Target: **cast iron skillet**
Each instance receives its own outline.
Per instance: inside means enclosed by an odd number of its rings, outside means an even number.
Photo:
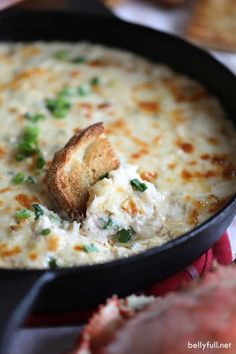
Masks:
[[[36,311],[60,311],[77,309],[81,307],[95,305],[114,293],[123,296],[146,287],[182,269],[196,259],[214,244],[227,228],[235,215],[236,198],[233,198],[222,210],[209,220],[192,231],[160,247],[155,247],[139,255],[117,260],[104,264],[68,269],[48,270],[0,270],[0,354],[8,354],[12,333],[21,323],[33,305]],[[100,7],[100,14],[50,12],[23,12],[11,10],[0,15],[0,39],[13,41],[52,40],[67,40],[71,41],[86,40],[126,49],[149,58],[154,61],[166,63],[176,70],[200,81],[214,94],[219,98],[229,116],[235,121],[236,103],[236,80],[232,73],[205,52],[176,37],[140,26],[129,24],[111,16],[105,10],[102,15]]]

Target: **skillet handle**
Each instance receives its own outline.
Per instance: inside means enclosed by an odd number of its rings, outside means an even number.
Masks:
[[[0,272],[0,354],[11,354],[10,347],[14,333],[20,326],[32,307],[43,286],[54,278],[54,274],[51,272],[18,271],[2,270]]]
[[[79,10],[79,12],[83,12],[85,13],[99,15],[108,16],[112,16],[114,17],[113,13],[110,11],[109,7],[105,6],[102,0],[85,0],[87,1],[81,0],[72,0],[68,3],[71,5],[71,8],[75,7],[74,8]]]

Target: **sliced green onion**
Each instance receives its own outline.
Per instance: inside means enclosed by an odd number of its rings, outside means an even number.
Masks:
[[[36,162],[36,167],[39,169],[41,169],[45,166],[46,162],[41,151],[40,153],[39,151],[38,156]]]
[[[88,252],[86,253],[97,252],[99,251],[97,247],[93,244],[89,244],[87,245],[83,245],[82,247],[83,251]]]
[[[135,233],[135,231],[131,227],[128,229],[121,229],[117,234],[117,238],[120,243],[127,243],[132,237]]]
[[[69,59],[69,54],[68,50],[59,50],[53,54],[54,58],[56,58],[56,59],[64,61]]]
[[[77,95],[77,88],[73,87],[67,87],[63,89],[59,92],[59,96],[62,96],[69,97]]]
[[[61,223],[62,220],[61,219],[59,215],[53,214],[51,214],[48,216],[51,221],[55,223]]]
[[[36,153],[38,150],[38,139],[39,131],[38,127],[32,126],[30,126],[26,128],[24,133],[22,139],[21,143],[18,145],[17,152],[16,157],[15,155],[16,160],[20,161],[21,160]]]
[[[104,223],[103,228],[104,229],[112,228],[115,224],[114,223],[112,219],[111,218],[107,218],[109,219]]]
[[[133,189],[138,191],[143,192],[146,190],[147,190],[148,186],[144,183],[143,183],[137,179],[134,179],[130,181],[130,183]]]
[[[26,180],[26,182],[32,184],[36,184],[37,182],[37,181],[36,177],[32,176],[28,176]]]
[[[86,59],[83,57],[77,57],[73,59],[72,62],[76,64],[81,64],[86,62]]]
[[[109,178],[109,173],[107,173],[99,177],[99,180],[103,180],[105,178]]]
[[[90,86],[86,84],[79,86],[77,90],[79,95],[81,96],[85,96],[89,94],[90,92]]]
[[[49,267],[49,268],[53,270],[58,268],[58,266],[57,262],[55,258],[51,258],[48,263]]]
[[[42,208],[39,204],[33,204],[32,206],[34,210],[35,216],[35,220],[37,220],[44,214],[44,210]]]
[[[32,216],[32,214],[30,210],[26,209],[22,209],[18,211],[17,211],[15,216],[16,216],[17,219],[26,219]]]
[[[46,102],[46,106],[53,116],[58,119],[65,118],[65,117],[71,108],[71,104],[65,96],[59,96],[54,99],[46,99],[45,104]]]
[[[12,178],[12,182],[15,184],[20,184],[24,182],[26,177],[25,173],[24,172],[20,172],[18,173]]]
[[[90,84],[93,86],[97,86],[101,84],[101,79],[98,77],[94,77],[90,80]]]
[[[49,234],[51,231],[51,229],[49,228],[45,228],[47,229],[43,229],[41,232],[41,235],[45,236]]]
[[[37,122],[41,120],[44,120],[46,118],[44,114],[39,113],[33,114],[27,112],[24,116],[25,116],[26,119],[32,122]]]

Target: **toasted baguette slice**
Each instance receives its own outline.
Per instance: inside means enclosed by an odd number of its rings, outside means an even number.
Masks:
[[[196,7],[193,13],[193,16],[188,29],[187,30],[187,35],[190,39],[199,44],[208,47],[219,50],[236,51],[236,0],[200,0],[196,3]]]
[[[161,5],[169,7],[175,6],[179,6],[184,4],[187,1],[185,0],[153,0],[153,2],[154,2]]]
[[[46,175],[46,181],[49,194],[54,205],[58,212],[63,216],[75,220],[85,213],[88,196],[88,188],[92,185],[102,176],[108,172],[119,167],[119,161],[104,133],[104,127],[102,123],[98,123],[90,126],[71,138],[64,148],[55,153],[52,163]]]

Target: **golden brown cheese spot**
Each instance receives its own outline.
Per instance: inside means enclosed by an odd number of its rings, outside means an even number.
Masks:
[[[207,139],[209,143],[210,144],[214,146],[216,146],[220,144],[220,143],[219,139],[218,139],[214,137],[211,137],[207,138]]]
[[[27,59],[33,56],[39,55],[41,52],[40,48],[32,45],[31,45],[21,48],[21,54]]]
[[[154,88],[154,84],[151,82],[147,82],[140,84],[136,85],[133,89],[135,91],[140,91],[149,89],[153,89]]]
[[[32,261],[36,261],[38,258],[38,257],[37,253],[33,252],[32,251],[29,255],[29,257]]]
[[[209,160],[210,159],[210,155],[208,154],[203,154],[199,157],[203,160]]]
[[[74,78],[78,78],[80,75],[80,71],[78,70],[72,70],[70,74],[71,77]]]
[[[108,66],[108,62],[107,64],[104,60],[98,59],[90,61],[89,60],[88,65],[89,65],[93,67],[104,67]]]
[[[143,172],[140,174],[142,179],[150,182],[154,182],[158,177],[158,173],[157,172],[145,171],[147,172]]]
[[[176,163],[170,163],[168,166],[169,169],[174,170],[176,167]]]
[[[158,112],[160,108],[160,104],[158,102],[152,101],[142,101],[138,102],[138,107],[143,111],[146,113],[148,113],[153,114]]]
[[[47,238],[47,244],[48,250],[52,252],[56,252],[58,250],[59,244],[59,240],[57,236],[51,236]]]
[[[192,153],[194,151],[194,147],[191,143],[187,142],[182,142],[177,140],[176,145],[186,153]]]
[[[26,208],[30,208],[34,203],[38,203],[41,201],[35,196],[30,196],[23,193],[17,194],[15,198],[19,204]]]
[[[75,251],[82,251],[83,249],[81,245],[75,245],[74,248]]]
[[[77,127],[73,129],[73,132],[76,134],[80,133],[81,130],[82,129]]]
[[[196,165],[197,163],[197,161],[196,160],[192,160],[188,163],[191,165]]]
[[[11,191],[11,188],[9,187],[4,188],[0,189],[0,193],[5,193]]]
[[[188,224],[189,224],[194,226],[198,224],[199,220],[198,222],[199,213],[197,209],[193,209],[193,211],[192,209],[188,217],[188,222],[187,220]]]
[[[139,210],[137,204],[131,199],[130,199],[126,201],[122,204],[122,209],[126,212],[132,215],[133,215],[137,214]]]
[[[2,147],[0,147],[0,158],[3,158],[6,154],[6,150]]]
[[[131,155],[131,158],[136,159],[138,159],[144,156],[149,154],[149,149],[142,149],[138,151],[138,152]]]
[[[20,230],[22,227],[21,223],[17,223],[19,224],[10,225],[9,227],[10,231],[16,232]]]
[[[181,177],[185,180],[190,180],[192,178],[192,174],[188,171],[186,170],[182,170],[181,175]]]
[[[144,148],[148,148],[149,146],[146,142],[139,138],[135,136],[133,136],[131,135],[130,137],[133,141],[134,142],[139,145],[143,147]]]
[[[97,108],[103,110],[101,109],[106,109],[112,106],[111,105],[111,104],[107,102],[103,102],[105,103],[98,104],[97,107]]]
[[[119,193],[124,193],[125,191],[126,190],[122,187],[117,187],[116,191]]]
[[[162,137],[159,135],[155,137],[154,138],[152,141],[153,144],[159,144],[161,141]]]
[[[20,87],[22,83],[22,81],[29,80],[33,78],[36,78],[37,80],[46,75],[48,75],[48,70],[43,68],[37,67],[23,71],[16,75],[14,79],[9,83],[10,87],[16,89]]]
[[[209,204],[208,211],[211,213],[215,213],[225,206],[229,199],[230,198],[225,198],[221,199],[216,196],[212,194],[208,196],[208,200],[210,205]]]
[[[193,102],[193,103],[203,99],[207,97],[207,92],[204,88],[196,87],[192,87],[192,83],[187,85],[180,82],[179,81],[179,80],[174,77],[168,77],[163,80],[164,83],[169,90],[172,95],[177,102]]]
[[[0,106],[2,106],[4,100],[3,96],[0,96]]]
[[[232,166],[228,166],[230,167],[227,167],[223,170],[222,177],[226,179],[230,179],[231,178],[236,177],[236,168]]]
[[[6,243],[1,243],[0,246],[0,257],[10,257],[15,256],[20,253],[21,253],[21,248],[20,246],[16,246],[12,247],[13,248],[8,247]]]
[[[180,109],[174,109],[172,112],[172,116],[175,123],[180,124],[178,123],[183,123],[185,120],[185,118],[182,110]]]

